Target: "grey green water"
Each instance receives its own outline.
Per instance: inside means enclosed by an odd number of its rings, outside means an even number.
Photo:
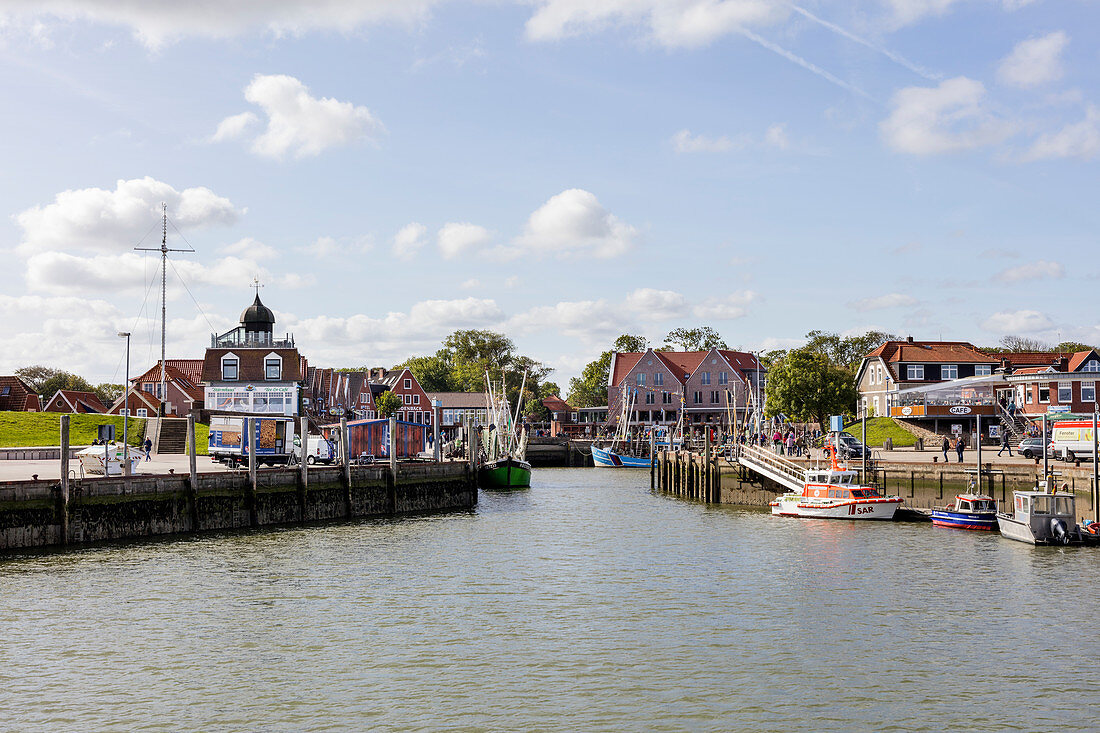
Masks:
[[[760,511],[706,506],[649,493],[647,473],[592,469],[536,470],[534,489],[516,494],[483,494],[475,512],[380,522],[364,522],[100,547],[59,554],[29,554],[0,560],[0,728],[7,730],[833,730],[1046,730],[1068,725],[1092,730],[1100,702],[1100,550],[1037,549],[988,535],[913,525],[774,518]]]

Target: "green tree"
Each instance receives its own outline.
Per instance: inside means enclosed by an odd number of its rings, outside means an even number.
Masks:
[[[402,407],[403,403],[401,397],[388,390],[383,392],[376,398],[375,403],[376,408],[380,416],[386,418],[391,416]]]
[[[612,351],[605,351],[595,360],[586,365],[580,376],[571,378],[570,383],[568,401],[571,406],[579,408],[584,407],[595,407],[607,405],[608,396],[607,387]]]
[[[550,412],[542,403],[540,399],[536,398],[531,398],[526,401],[524,409],[524,415],[533,420],[544,422],[549,420],[550,416]]]
[[[561,392],[560,388],[557,383],[549,381],[540,383],[538,390],[538,395],[540,399],[543,399],[552,396],[560,396]]]
[[[1072,353],[1093,350],[1095,347],[1078,342],[1073,342],[1062,342],[1053,347],[1053,351],[1063,353]]]
[[[648,345],[648,341],[644,336],[625,334],[619,336],[615,341],[613,345],[613,350],[622,353],[634,353],[647,351]]]
[[[849,368],[833,364],[825,354],[805,348],[790,351],[773,365],[769,372],[766,391],[767,416],[774,416],[782,413],[793,419],[803,421],[814,421],[824,425],[828,416],[835,414],[851,414],[859,394]]]
[[[854,374],[859,368],[864,357],[884,342],[897,337],[881,331],[869,331],[861,335],[845,337],[835,333],[814,330],[806,334],[807,343],[804,349],[824,355],[834,366],[846,368]]]
[[[713,348],[728,349],[727,344],[715,330],[707,325],[690,329],[681,327],[673,330],[665,338],[664,350],[677,351],[704,351]]]
[[[452,354],[447,350],[441,349],[434,355],[430,356],[414,357],[401,364],[394,367],[394,369],[408,367],[426,392],[445,392],[464,391],[458,388],[453,372]]]
[[[105,406],[110,407],[115,401],[121,397],[124,391],[124,386],[120,384],[103,383],[95,386],[93,391]]]
[[[15,374],[21,378],[41,396],[43,405],[50,400],[57,391],[63,389],[68,390],[94,392],[94,387],[82,377],[65,371],[39,365],[33,365],[15,370]]]

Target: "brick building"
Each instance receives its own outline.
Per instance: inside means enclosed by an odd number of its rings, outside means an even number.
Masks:
[[[617,422],[623,400],[634,396],[633,424],[675,424],[683,409],[685,425],[710,424],[729,426],[733,421],[742,422],[750,405],[764,390],[766,372],[754,354],[723,349],[691,352],[669,352],[650,349],[643,353],[612,353],[608,386],[608,422]]]
[[[103,414],[108,412],[109,408],[103,404],[95,393],[83,391],[67,390],[58,390],[47,403],[43,411],[76,414]]]
[[[17,376],[0,376],[0,411],[37,412],[41,411],[41,401],[38,393]]]

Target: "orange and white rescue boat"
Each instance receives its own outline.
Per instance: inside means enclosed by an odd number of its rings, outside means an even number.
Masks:
[[[881,496],[874,487],[859,485],[858,472],[841,466],[837,461],[835,448],[828,444],[825,449],[830,451],[831,464],[829,468],[807,470],[805,482],[801,492],[791,492],[780,496],[769,504],[773,515],[805,517],[850,519],[874,519],[891,520],[903,500],[897,496]]]

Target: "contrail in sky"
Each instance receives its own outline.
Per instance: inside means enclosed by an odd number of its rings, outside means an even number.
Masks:
[[[858,36],[835,24],[818,17],[806,10],[796,5],[789,6],[796,12],[847,39],[878,52],[907,69],[930,81],[937,81],[942,80],[943,76],[927,70],[915,64],[898,54]]]
[[[834,84],[848,91],[873,101],[872,97],[861,89],[840,79],[834,75],[789,51],[767,40],[744,28],[739,28],[738,32],[747,38],[767,49],[776,53]]]

